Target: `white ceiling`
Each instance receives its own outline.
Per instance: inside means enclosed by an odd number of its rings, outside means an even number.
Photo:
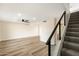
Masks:
[[[49,17],[53,17],[57,16],[57,11],[58,13],[60,9],[60,12],[62,8],[59,7],[63,7],[63,5],[59,3],[25,3],[27,4],[23,3],[3,3],[5,4],[1,3],[0,4],[0,20],[8,21],[17,22],[17,21],[21,21],[22,18],[32,20],[45,20],[49,18]],[[19,17],[18,15],[19,13]]]

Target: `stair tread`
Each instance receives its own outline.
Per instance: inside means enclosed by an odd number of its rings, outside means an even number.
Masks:
[[[68,31],[65,33],[77,34],[79,34],[79,32],[73,32],[75,31],[72,32]]]
[[[79,23],[79,21],[70,21],[69,24],[74,24]]]
[[[68,27],[67,32],[79,32],[79,28],[69,28]]]
[[[68,28],[79,28],[79,26],[68,25]]]
[[[62,51],[63,52],[67,54],[68,57],[68,55],[75,56],[79,56],[79,52],[71,49],[63,48]]]
[[[74,39],[76,39],[74,38],[79,39],[79,37],[70,36],[66,36],[64,37],[69,37]]]
[[[79,43],[70,42],[66,41],[64,41],[64,43],[70,45],[79,47]]]
[[[72,32],[68,31],[65,33],[70,35],[66,35],[68,36],[72,36],[70,34],[74,34],[79,35],[79,32],[74,32],[76,31]],[[73,35],[73,36],[74,36],[75,35]]]
[[[75,24],[69,24],[69,26],[79,26],[79,24],[77,23]]]
[[[79,38],[71,37],[65,37],[65,39],[63,40],[70,42],[79,43]]]
[[[70,18],[71,20],[70,21],[79,21],[79,17],[75,18],[77,17]],[[74,20],[74,19],[75,19],[76,20]]]
[[[72,49],[72,50],[79,51],[79,43],[70,42],[66,41],[64,41],[64,43],[63,47],[65,48]]]
[[[79,28],[67,28],[70,29],[79,29]]]

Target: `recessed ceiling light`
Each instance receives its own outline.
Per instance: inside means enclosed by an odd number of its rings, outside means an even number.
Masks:
[[[32,20],[36,20],[35,16],[34,18],[33,16]]]
[[[20,13],[16,14],[20,17],[23,15]]]

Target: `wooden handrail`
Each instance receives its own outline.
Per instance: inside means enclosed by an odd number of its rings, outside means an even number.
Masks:
[[[47,46],[49,44],[51,39],[52,39],[52,37],[54,34],[57,28],[61,21],[64,15],[64,19],[65,17],[66,11],[64,11],[58,22],[55,27],[53,31],[47,41],[46,44]],[[64,21],[64,26],[66,23],[65,22],[65,18]]]

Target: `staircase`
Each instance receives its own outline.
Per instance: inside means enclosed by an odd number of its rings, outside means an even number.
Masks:
[[[71,14],[68,26],[64,40],[63,45],[61,52],[61,56],[79,56],[79,12],[73,12],[75,13],[71,13]]]

